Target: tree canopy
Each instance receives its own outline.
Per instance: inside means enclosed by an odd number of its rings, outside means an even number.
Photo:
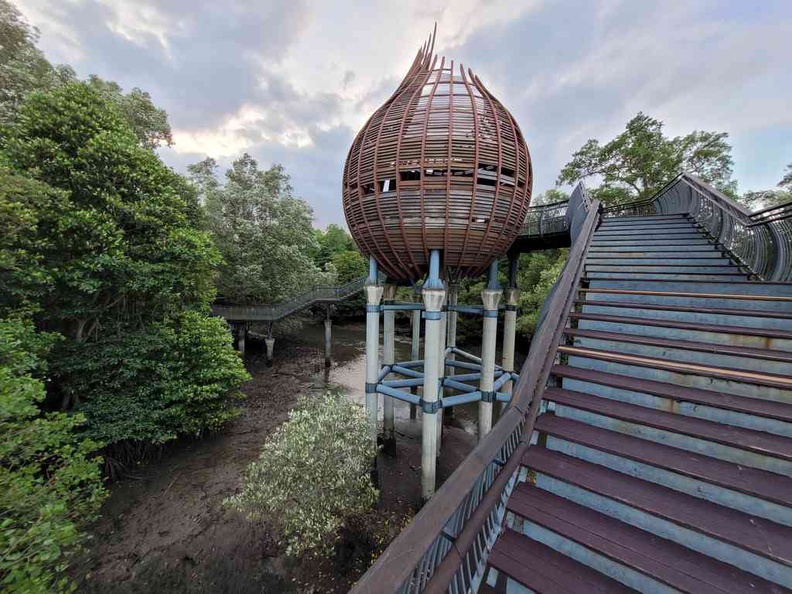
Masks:
[[[77,78],[75,72],[68,66],[51,64],[37,47],[38,30],[28,24],[16,7],[6,0],[0,0],[0,126],[9,125],[14,119],[25,98],[32,92],[53,90],[64,84],[75,82]],[[117,83],[92,75],[88,79],[89,84],[105,98],[116,105],[133,130],[141,145],[150,148],[172,144],[172,134],[166,111],[156,107],[149,94],[136,87],[126,94]]]
[[[775,188],[745,193],[742,200],[750,209],[758,209],[767,208],[783,204],[792,201],[792,162],[786,166],[786,172]]]
[[[603,145],[596,139],[589,139],[563,168],[557,180],[558,185],[571,184],[593,178],[601,184],[591,190],[594,195],[607,203],[616,203],[649,198],[676,175],[684,170],[697,176],[729,195],[736,196],[736,183],[732,178],[732,167],[731,146],[727,143],[728,134],[724,132],[695,131],[683,136],[668,138],[663,132],[663,122],[640,113],[627,123],[625,131]]]
[[[217,176],[217,163],[210,158],[189,167],[190,176],[205,207],[207,223],[222,256],[217,283],[219,296],[237,303],[276,303],[307,289],[312,285],[327,280],[312,258],[318,247],[312,224],[312,210],[304,201],[294,196],[288,176],[282,166],[276,164],[267,170],[259,169],[258,163],[247,153],[233,162],[222,183]]]
[[[57,396],[64,408],[76,408],[87,415],[86,432],[104,443],[159,442],[218,426],[232,414],[236,389],[246,376],[223,322],[206,316],[208,303],[214,298],[214,270],[221,260],[209,234],[199,228],[201,221],[194,189],[141,143],[119,108],[89,83],[67,83],[50,92],[30,93],[3,139],[4,160],[13,170],[0,171],[0,193],[5,199],[0,215],[13,233],[4,236],[2,259],[15,265],[0,277],[2,283],[11,286],[7,307],[30,309],[38,326],[63,336],[49,355],[51,397]]]

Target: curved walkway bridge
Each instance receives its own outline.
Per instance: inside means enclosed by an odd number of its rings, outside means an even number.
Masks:
[[[696,178],[683,173],[649,200],[605,208],[579,185],[568,202],[531,209],[525,234],[514,244],[517,251],[571,244],[568,262],[545,305],[542,320],[510,402],[499,421],[355,586],[354,593],[473,592],[678,592],[705,593],[788,592],[792,587],[792,278],[792,203],[753,214]]]

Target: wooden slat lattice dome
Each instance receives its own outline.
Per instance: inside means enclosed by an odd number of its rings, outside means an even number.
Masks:
[[[429,249],[441,249],[444,269],[453,277],[479,276],[496,257],[505,253],[519,232],[529,206],[532,183],[531,161],[526,144],[515,119],[472,72],[433,54],[434,34],[418,53],[406,77],[387,102],[374,113],[355,138],[347,158],[343,176],[343,207],[350,232],[364,254],[374,257],[388,278],[399,281],[418,281],[428,270]]]

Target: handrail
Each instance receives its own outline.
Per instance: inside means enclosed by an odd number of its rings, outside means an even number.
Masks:
[[[547,319],[536,334],[509,407],[493,429],[462,462],[432,498],[369,569],[352,590],[355,594],[438,592],[465,592],[481,578],[487,555],[498,533],[522,454],[528,446],[538,412],[541,392],[547,381],[583,269],[585,255],[600,217],[600,201],[589,202],[580,185],[580,200],[588,209],[578,211],[586,217],[570,253],[567,265],[550,300]]]
[[[748,226],[756,226],[787,219],[792,217],[792,201],[782,204],[766,208],[751,214],[751,218],[754,222]]]
[[[636,216],[660,214],[687,214],[723,249],[742,267],[760,280],[788,282],[792,280],[792,202],[768,208],[752,213],[742,205],[695,176],[683,171],[668,182],[650,198],[605,207],[603,213],[604,217]]]
[[[341,286],[316,285],[309,290],[286,301],[271,305],[231,305],[213,304],[211,307],[213,314],[231,320],[276,321],[309,306],[317,301],[340,300],[350,296],[363,288],[366,279],[365,275]]]
[[[789,282],[792,278],[792,206],[781,205],[753,213],[704,181],[688,173],[682,173],[649,199],[655,214],[687,214],[721,247],[742,267],[761,280]],[[777,215],[768,217],[766,213],[780,211]],[[612,213],[606,208],[606,217]]]
[[[568,200],[553,203],[529,207],[524,220],[520,235],[537,236],[544,236],[550,234],[557,234],[569,232],[569,221],[567,215],[567,211],[569,204]]]

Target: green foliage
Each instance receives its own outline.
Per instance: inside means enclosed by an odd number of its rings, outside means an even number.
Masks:
[[[221,185],[216,174],[217,165],[211,158],[189,167],[191,179],[199,191],[206,209],[208,225],[224,260],[217,279],[218,292],[221,297],[237,303],[276,303],[307,289],[312,285],[328,281],[310,257],[316,251],[316,239],[311,225],[312,211],[304,201],[293,196],[288,176],[279,164],[265,171],[259,170],[257,162],[249,155],[245,154],[232,164],[225,176],[225,183]]]
[[[681,137],[667,138],[663,132],[663,123],[644,114],[640,113],[627,123],[626,130],[604,145],[593,139],[586,142],[573,156],[572,160],[563,167],[556,184],[574,184],[581,180],[594,177],[602,184],[591,192],[605,203],[617,203],[649,198],[682,170],[694,174],[733,197],[736,193],[736,183],[731,179],[733,162],[727,133],[696,131]]]
[[[332,257],[331,262],[335,268],[337,275],[337,280],[338,284],[344,284],[357,279],[366,274],[368,269],[368,261],[356,250],[347,250],[336,254]]]
[[[784,176],[780,182],[779,182],[778,186],[788,191],[792,191],[792,163],[789,163],[786,167],[786,172]]]
[[[70,68],[61,66],[53,67],[35,45],[38,39],[38,31],[29,25],[15,6],[6,0],[0,0],[0,127],[7,125],[13,120],[21,103],[30,92],[53,89],[64,82],[74,78],[74,73]]]
[[[568,249],[554,250],[539,251],[521,255],[518,277],[518,284],[521,288],[519,303],[519,313],[517,321],[517,332],[523,335],[531,335],[535,332],[540,313],[546,299],[562,271],[568,255]]]
[[[66,563],[85,538],[79,530],[95,517],[105,493],[100,474],[98,460],[93,453],[99,445],[81,436],[77,430],[84,422],[84,416],[61,413],[41,414],[39,406],[45,397],[44,383],[35,376],[43,371],[42,355],[52,341],[51,337],[35,333],[31,322],[13,319],[0,320],[0,433],[4,437],[0,443],[0,540],[0,582],[3,592],[29,594],[72,591],[73,587],[65,575]]]
[[[70,67],[61,65],[52,65],[37,47],[38,31],[29,25],[15,7],[6,0],[0,0],[0,126],[8,126],[16,119],[20,106],[29,94],[38,91],[49,91],[76,80],[76,75]],[[166,112],[154,105],[149,94],[136,87],[126,95],[117,83],[103,80],[93,74],[89,79],[89,84],[107,100],[114,104],[131,127],[142,147],[154,148],[163,144],[172,145],[172,135]]]
[[[200,217],[194,189],[141,144],[119,109],[90,84],[73,82],[48,93],[33,93],[21,108],[4,144],[7,160],[20,174],[0,170],[0,195],[8,198],[0,211],[0,222],[16,232],[2,235],[0,257],[14,265],[0,276],[0,282],[13,287],[9,307],[38,301],[36,322],[65,336],[49,356],[52,379],[50,393],[61,398],[63,408],[78,407],[88,418],[87,432],[109,444],[128,441],[158,442],[216,427],[232,414],[232,403],[246,375],[223,322],[206,317],[207,305],[214,297],[214,272],[221,258],[208,233],[199,229]],[[38,181],[22,180],[21,173]],[[28,279],[21,269],[34,272]]]
[[[238,387],[248,376],[240,359],[231,346],[231,336],[222,320],[191,311],[187,311],[137,329],[120,331],[87,343],[71,342],[60,353],[57,370],[64,395],[79,403],[80,394],[90,396],[79,407],[91,421],[87,429],[89,436],[104,442],[134,441],[152,443],[162,443],[185,434],[196,435],[207,429],[217,429],[237,412],[233,406]]]
[[[314,259],[318,267],[323,267],[329,262],[333,261],[336,256],[345,252],[358,251],[350,235],[341,227],[335,224],[331,224],[323,231],[316,228],[315,233],[318,245]]]
[[[11,164],[29,176],[69,193],[54,214],[37,209],[44,225],[38,225],[39,237],[48,244],[43,258],[57,274],[55,291],[45,299],[43,309],[49,321],[58,324],[61,332],[80,341],[109,321],[149,319],[179,310],[186,304],[205,303],[213,298],[213,271],[220,258],[208,234],[196,229],[197,219],[194,194],[184,180],[163,164],[152,151],[140,147],[133,132],[115,108],[88,85],[74,82],[48,94],[34,93],[20,111],[19,117],[6,142],[5,151]]]
[[[57,220],[68,215],[67,204],[67,194],[43,184],[15,174],[0,166],[0,316],[12,314],[32,313],[38,309],[42,300],[53,288],[55,272],[45,259],[45,255],[56,252]]]
[[[536,206],[554,203],[569,200],[569,194],[556,188],[551,188],[540,194],[533,195],[531,199],[531,206]]]
[[[371,441],[363,411],[340,392],[329,392],[322,396],[303,397],[297,407],[290,413],[289,420],[268,438],[258,460],[248,467],[239,493],[227,500],[227,504],[253,519],[264,518],[274,523],[286,542],[288,555],[298,555],[308,552],[326,552],[331,549],[339,534],[339,530],[350,517],[368,511],[379,496],[371,481],[371,463],[377,451]]]
[[[163,144],[170,147],[173,143],[172,133],[166,111],[154,105],[149,94],[138,88],[133,88],[129,93],[125,94],[117,83],[110,81],[105,81],[95,75],[91,75],[88,83],[107,100],[115,104],[132,128],[141,146],[148,148],[156,148]]]
[[[745,193],[741,200],[750,210],[757,210],[777,206],[792,201],[792,162],[786,166],[787,171],[783,178],[777,185],[778,189],[771,189]]]

